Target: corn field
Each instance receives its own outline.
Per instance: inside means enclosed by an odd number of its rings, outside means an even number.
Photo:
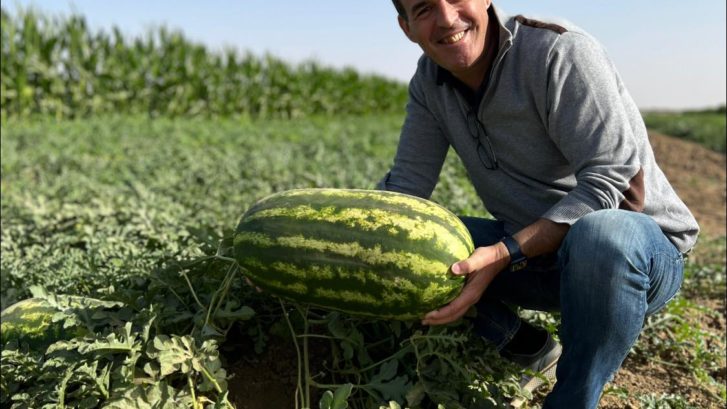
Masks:
[[[75,118],[107,113],[145,114],[151,117],[166,116],[244,116],[252,118],[291,118],[318,115],[389,113],[403,110],[406,99],[406,85],[382,77],[361,75],[352,69],[335,70],[312,61],[291,65],[269,55],[260,57],[228,48],[218,53],[209,51],[205,46],[188,41],[182,33],[161,27],[148,31],[145,36],[128,39],[117,26],[109,33],[102,31],[92,32],[83,16],[51,17],[30,9],[19,10],[15,16],[2,9],[2,71],[1,94],[2,118],[23,117],[35,114],[60,118]]]

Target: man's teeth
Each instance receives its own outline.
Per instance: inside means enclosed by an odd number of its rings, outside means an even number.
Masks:
[[[446,38],[445,38],[441,41],[446,44],[451,44],[455,43],[459,41],[464,37],[465,33],[465,31],[463,31]]]

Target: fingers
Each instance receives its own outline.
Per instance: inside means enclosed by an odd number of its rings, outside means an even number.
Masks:
[[[468,310],[471,305],[471,303],[465,301],[460,298],[457,298],[449,304],[439,309],[426,314],[422,322],[423,325],[441,325],[456,321],[462,317]]]
[[[425,315],[422,321],[422,325],[440,325],[456,321],[466,314],[470,307],[478,301],[489,283],[487,275],[482,273],[476,273],[471,275],[467,283],[463,289],[460,295],[447,305],[440,308]]]
[[[439,325],[449,323],[457,320],[466,314],[470,307],[478,301],[487,287],[499,270],[498,262],[499,258],[496,245],[493,246],[479,247],[466,259],[453,264],[451,268],[452,274],[460,276],[469,274],[467,282],[460,295],[447,305],[439,309],[426,314],[422,321],[423,325]]]
[[[487,266],[490,261],[490,251],[486,246],[478,248],[466,259],[453,264],[451,269],[453,274],[458,275],[465,275],[473,273]]]

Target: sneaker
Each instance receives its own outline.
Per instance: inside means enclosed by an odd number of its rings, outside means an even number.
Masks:
[[[546,342],[538,352],[529,355],[509,353],[505,351],[502,352],[503,357],[518,364],[530,372],[534,372],[536,376],[523,375],[520,384],[521,389],[525,390],[532,393],[544,385],[551,385],[555,383],[557,363],[562,351],[562,348],[549,333]],[[523,398],[516,398],[509,403],[514,408],[519,408],[526,400]]]

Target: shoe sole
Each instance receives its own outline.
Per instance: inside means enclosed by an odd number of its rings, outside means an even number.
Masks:
[[[556,360],[546,367],[540,372],[541,376],[534,376],[529,379],[523,384],[521,384],[521,389],[526,390],[532,393],[545,384],[551,385],[556,378],[557,360]],[[522,397],[514,398],[510,403],[510,407],[515,408],[519,408],[528,400]]]

